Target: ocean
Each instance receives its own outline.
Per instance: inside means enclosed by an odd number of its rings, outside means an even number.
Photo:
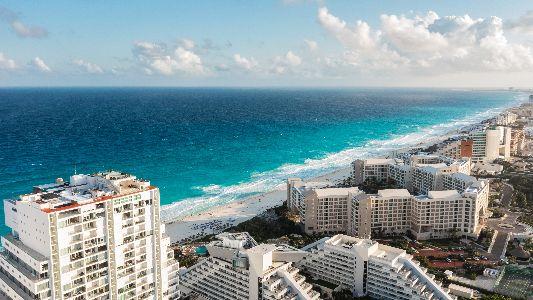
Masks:
[[[161,189],[161,198],[164,205],[163,219],[175,218],[272,189],[289,177],[313,177],[348,165],[355,158],[382,154],[397,147],[410,146],[493,115],[503,109],[526,99],[526,95],[517,92],[428,89],[348,89],[154,88],[4,88],[0,90],[0,199],[11,198],[31,191],[33,185],[52,182],[58,177],[68,178],[73,173],[91,173],[102,170],[113,169],[129,172],[149,180]],[[2,224],[0,232],[5,233],[7,228]],[[3,210],[0,216],[3,223]]]

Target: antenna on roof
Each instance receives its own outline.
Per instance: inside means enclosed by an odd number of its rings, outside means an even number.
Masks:
[[[74,174],[77,175],[77,166],[75,162],[74,165]]]

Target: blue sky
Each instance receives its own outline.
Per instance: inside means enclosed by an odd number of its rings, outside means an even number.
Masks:
[[[470,86],[527,86],[533,76],[533,1],[313,1],[309,0],[245,1],[20,1],[0,1],[0,86],[153,86]]]

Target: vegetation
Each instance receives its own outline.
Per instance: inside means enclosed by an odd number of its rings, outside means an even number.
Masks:
[[[480,298],[482,300],[511,300],[513,299],[502,295],[496,294],[492,294],[490,295],[485,295]]]
[[[492,212],[491,218],[501,218],[505,215],[502,211],[498,209],[494,209]]]
[[[494,230],[490,228],[483,228],[480,232],[477,242],[482,245],[486,247],[489,247],[491,242],[494,235]]]
[[[367,178],[363,183],[359,185],[359,189],[363,191],[368,194],[374,194],[378,192],[378,190],[389,189],[396,188],[396,184],[394,180],[382,181],[378,182],[373,178]]]
[[[332,296],[334,300],[350,300],[354,299],[354,298],[350,290],[344,289],[337,291],[333,291]]]
[[[465,262],[463,266],[463,268],[465,271],[465,276],[470,279],[475,280],[478,275],[482,275],[485,268],[485,266],[480,264],[474,264],[469,262]]]
[[[516,175],[518,176],[513,176],[509,179],[509,183],[513,186],[515,190],[521,194],[519,201],[521,205],[525,205],[520,207],[524,207],[528,205],[530,206],[533,205],[533,177],[523,176]]]
[[[305,234],[300,226],[292,218],[285,203],[281,206],[270,209],[265,213],[228,229],[229,232],[242,232],[244,231],[250,233],[258,243],[264,243],[271,239],[276,239],[282,237],[288,238],[288,244],[292,246],[299,247],[310,243],[322,238],[322,236]]]

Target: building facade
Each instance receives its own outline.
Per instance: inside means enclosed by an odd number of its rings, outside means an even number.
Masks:
[[[355,297],[369,296],[375,299],[407,300],[412,299],[455,299],[439,282],[415,261],[403,250],[383,245],[368,239],[361,239],[340,234],[329,238],[325,238],[302,249],[310,253],[299,264],[303,270],[312,275],[315,279],[319,279],[350,290]]]
[[[312,289],[312,285],[306,282],[305,277],[300,274],[298,269],[294,266],[294,262],[300,261],[307,254],[303,251],[289,247],[270,244],[258,244],[249,234],[245,233],[223,233],[218,235],[217,240],[206,245],[209,256],[183,272],[181,282],[181,288],[185,296],[195,295],[209,299],[241,300],[278,299],[311,300],[319,299],[320,294]]]
[[[116,172],[108,172],[91,175],[73,175],[68,183],[58,178],[55,183],[33,187],[34,191],[15,200],[4,200],[4,208],[7,226],[11,228],[11,233],[1,238],[4,252],[0,256],[0,295],[9,299],[177,299],[180,295],[178,288],[178,263],[174,260],[169,238],[165,233],[165,228],[160,221],[160,209],[159,190],[148,182],[127,174]]]

